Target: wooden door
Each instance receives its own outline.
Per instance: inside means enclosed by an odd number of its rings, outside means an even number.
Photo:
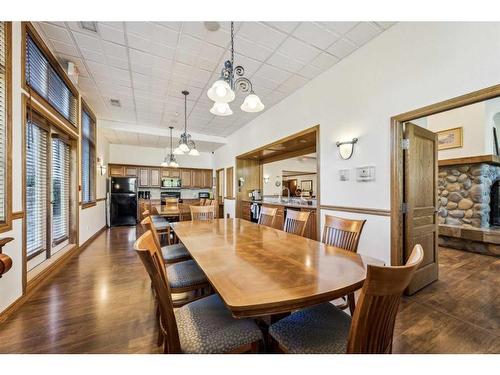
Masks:
[[[158,168],[151,168],[150,171],[150,186],[153,187],[160,187],[161,183],[160,173],[160,169]]]
[[[109,168],[109,175],[112,176],[120,177],[124,176],[124,167],[122,166],[110,165]]]
[[[191,170],[182,170],[180,171],[181,179],[181,186],[184,188],[188,188],[192,187],[192,177]]]
[[[429,284],[438,279],[438,241],[437,204],[438,146],[437,134],[411,123],[406,123],[404,129],[405,146],[404,155],[404,212],[404,245],[403,254],[405,263],[415,244],[421,244],[424,251],[424,260],[415,274],[407,290],[407,294],[412,294]]]
[[[149,179],[150,177],[149,168],[140,168],[139,171],[139,184],[138,182],[139,187],[149,187],[150,185]]]

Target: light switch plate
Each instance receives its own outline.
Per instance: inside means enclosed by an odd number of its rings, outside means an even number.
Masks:
[[[365,182],[374,181],[375,179],[375,166],[362,166],[364,167],[360,167],[356,168],[356,173],[357,181],[360,182]]]
[[[349,169],[341,169],[343,170],[339,170],[339,177],[340,181],[348,181],[350,176]]]

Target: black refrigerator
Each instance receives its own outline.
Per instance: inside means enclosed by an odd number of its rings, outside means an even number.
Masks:
[[[110,226],[136,225],[137,223],[138,210],[137,187],[137,177],[110,177],[108,188],[110,201],[109,206],[109,222]]]

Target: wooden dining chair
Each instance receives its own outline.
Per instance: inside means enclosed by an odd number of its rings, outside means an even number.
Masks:
[[[275,221],[277,210],[277,208],[274,208],[262,206],[261,209],[258,221],[258,225],[259,224],[271,227],[273,226]]]
[[[204,198],[200,198],[199,202],[199,206],[204,206],[205,204],[206,199]]]
[[[164,268],[157,244],[151,231],[147,231],[135,242],[134,247],[146,269],[155,290],[159,308],[159,326],[164,339],[164,353],[184,353],[201,354],[257,352],[259,347],[263,340],[263,336],[258,326],[250,319],[234,319],[231,314],[217,294],[202,298],[181,307],[174,312],[174,306],[171,296],[171,289],[167,273]]]
[[[290,233],[302,236],[304,235],[305,230],[310,213],[309,211],[302,211],[292,210],[288,209],[286,212],[286,216],[284,224],[284,231]]]
[[[358,246],[362,230],[367,220],[353,220],[329,215],[325,215],[325,224],[323,229],[322,242],[326,244],[341,248],[349,251],[357,253]],[[342,309],[349,308],[352,316],[355,308],[355,300],[354,293],[350,293],[349,295],[342,297],[343,303],[335,306]]]
[[[196,221],[201,221],[214,220],[215,218],[215,207],[210,205],[211,206],[190,206],[191,218],[191,220]]]
[[[145,223],[144,225],[149,226],[158,249],[159,257],[162,261],[163,266],[167,271],[171,292],[175,294],[194,292],[194,295],[187,294],[185,298],[174,301],[174,307],[179,307],[211,291],[206,275],[202,271],[194,260],[185,260],[190,258],[189,252],[185,249],[174,247],[161,247],[152,221],[147,222],[147,219],[144,219]],[[186,259],[174,261],[172,258],[182,256]]]
[[[323,231],[322,240],[323,243],[351,251],[356,253],[358,246],[362,230],[367,220],[353,220],[329,215],[325,215],[325,223]]]
[[[141,220],[141,224],[145,230],[152,230],[153,236],[161,250],[164,260],[167,265],[187,260],[191,258],[189,253],[186,247],[182,243],[170,244],[165,246],[161,246],[160,238],[157,231],[156,226],[149,216]]]
[[[409,284],[416,270],[423,260],[423,248],[416,244],[405,266],[388,267],[367,265],[367,276],[362,288],[356,309],[353,317],[329,303],[324,303],[298,311],[272,325],[269,329],[269,333],[279,350],[289,353],[338,353],[390,354],[392,350],[393,332],[398,309],[402,294]]]

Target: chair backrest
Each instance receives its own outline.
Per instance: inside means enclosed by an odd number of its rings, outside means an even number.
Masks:
[[[262,224],[263,225],[272,227],[276,218],[277,208],[273,208],[264,206],[261,206],[261,209],[258,221],[258,224]]]
[[[199,206],[204,206],[205,204],[206,198],[200,198],[199,202]]]
[[[326,244],[342,248],[353,252],[357,252],[358,245],[361,233],[366,220],[353,220],[327,215],[325,215],[325,223],[323,231],[322,242]]]
[[[149,217],[150,215],[150,211],[146,209],[147,210],[143,211],[141,215],[142,215],[142,218]]]
[[[161,248],[161,244],[159,236],[155,225],[153,221],[150,216],[144,218],[141,222],[141,224],[142,228],[146,231],[151,231],[153,235],[153,238],[159,247],[160,248]]]
[[[191,220],[196,221],[200,221],[213,220],[215,217],[215,206],[190,206],[191,216]]]
[[[179,221],[186,221],[190,220],[191,213],[189,204],[181,203],[179,205],[179,210],[180,214],[179,217]]]
[[[287,209],[286,216],[284,224],[284,231],[290,233],[302,236],[304,235],[305,230],[310,213],[309,211],[301,211]]]
[[[174,207],[178,206],[178,198],[172,197],[168,197],[170,198],[165,198],[165,205],[170,207]]]
[[[402,294],[409,284],[416,270],[422,261],[423,257],[423,248],[417,244],[414,248],[405,266],[384,267],[368,265],[367,270],[367,276],[360,294],[354,313],[351,325],[347,348],[347,353],[361,353],[368,354],[383,353],[388,354],[392,352],[392,345],[394,326],[398,309]]]
[[[173,305],[171,297],[171,292],[161,252],[157,245],[152,232],[148,230],[135,242],[134,247],[145,267],[150,277],[153,287],[155,290],[160,312],[160,320],[161,326],[167,345],[168,353],[180,353],[181,351],[177,325],[174,313]]]

